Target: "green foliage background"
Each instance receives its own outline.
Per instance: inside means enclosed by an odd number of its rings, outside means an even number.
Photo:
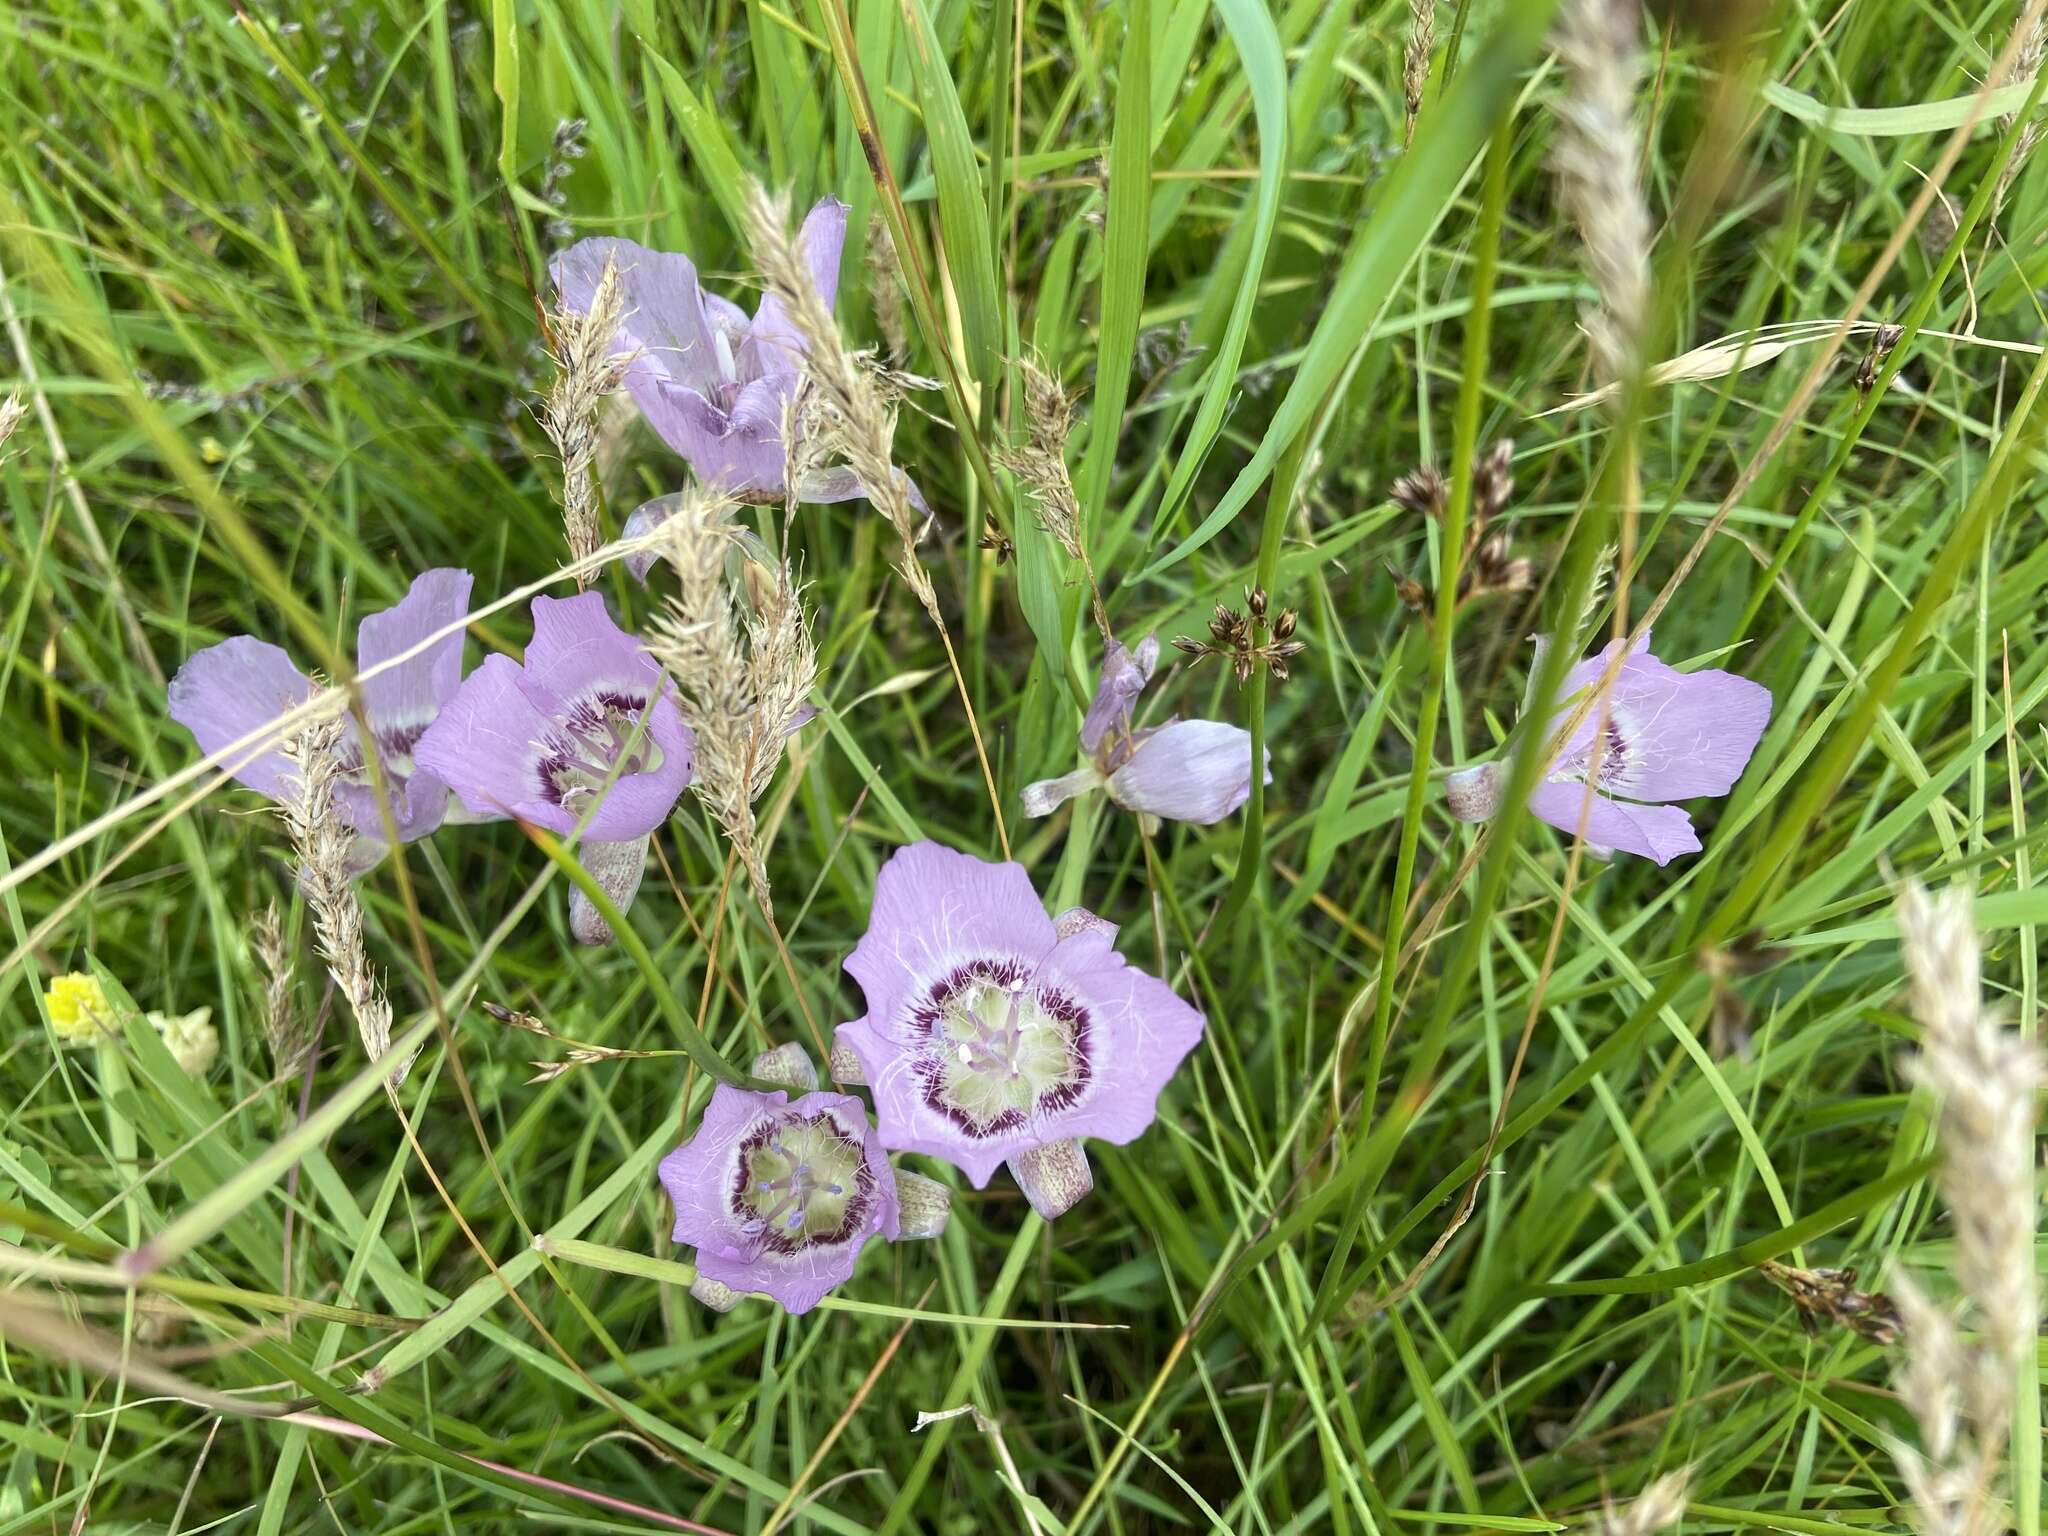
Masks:
[[[1690,1463],[1690,1530],[1897,1529],[1888,1351],[1799,1315],[1754,1269],[1761,1259],[1941,1273],[1948,1230],[1926,1179],[1927,1117],[1896,1072],[1909,1039],[1888,902],[1895,872],[1978,889],[1991,985],[2027,1029],[2037,1019],[2044,610],[2037,357],[2044,161],[1989,205],[2019,130],[1971,101],[2013,29],[2010,0],[1891,0],[1661,8],[1639,115],[1664,356],[1769,322],[1897,319],[1916,326],[1867,396],[1851,380],[1870,336],[1831,329],[1735,375],[1652,388],[1631,408],[1546,414],[1588,383],[1576,314],[1592,297],[1547,164],[1558,90],[1543,0],[1444,3],[1423,114],[1404,146],[1405,6],[1373,0],[523,0],[415,5],[53,0],[0,15],[0,247],[8,377],[32,403],[0,481],[2,969],[0,1530],[651,1529],[650,1511],[731,1531],[1550,1530]],[[631,916],[656,973],[568,941],[561,881],[515,827],[446,830],[363,891],[401,1025],[449,1017],[405,1091],[411,1145],[324,990],[271,820],[235,789],[117,814],[196,755],[163,712],[163,679],[201,645],[247,631],[322,661],[427,565],[467,565],[483,598],[543,577],[563,560],[556,471],[531,411],[545,379],[534,287],[550,249],[593,232],[690,252],[728,294],[748,286],[736,206],[746,176],[855,209],[839,314],[864,345],[881,339],[870,250],[893,224],[910,276],[908,368],[949,382],[902,418],[898,454],[939,511],[927,546],[1021,858],[1054,908],[1085,901],[1207,1013],[1210,1033],[1139,1144],[1095,1149],[1096,1193],[1048,1231],[1005,1182],[961,1195],[944,1241],[871,1250],[837,1311],[706,1313],[675,1284],[653,1169],[707,1089],[669,1058],[607,1062],[529,1083],[539,1042],[487,1018],[496,1000],[606,1047],[674,1049],[657,984],[731,1057],[859,1010],[841,967],[891,847],[920,835],[993,858],[997,831],[945,659],[865,504],[803,508],[795,539],[817,612],[825,709],[771,793],[773,871],[793,972],[687,799]],[[1737,793],[1696,810],[1708,851],[1670,866],[1584,863],[1540,825],[1479,841],[1412,772],[1421,721],[1439,768],[1491,751],[1515,719],[1534,630],[1633,618],[1695,556],[1655,629],[1660,656],[1728,666],[1771,687],[1775,718]],[[1283,686],[1196,668],[1158,685],[1159,709],[1245,722],[1273,749],[1274,782],[1242,817],[1153,839],[1099,803],[1025,823],[1018,786],[1066,768],[1098,654],[1078,578],[991,456],[1021,429],[1014,361],[1032,353],[1085,397],[1069,456],[1112,619],[1125,636],[1191,634],[1254,581],[1300,612],[1307,651]],[[1503,524],[1543,588],[1467,605],[1448,634],[1401,604],[1395,574],[1436,584],[1437,530],[1386,499],[1393,476],[1511,435],[1518,489]],[[36,1000],[50,975],[93,965],[148,1008],[214,1007],[222,1062],[196,1085],[139,1029],[102,1052],[53,1052]],[[309,1122],[262,1050],[251,917],[277,899],[299,948],[295,1006],[326,1021]],[[622,419],[604,460],[612,515],[682,483],[679,461]],[[124,1338],[195,1388],[326,1416],[284,1425],[120,1373]],[[2040,1423],[2031,1397],[2016,1413],[2015,1528],[2039,1536]],[[138,1291],[113,1284],[112,1255],[166,1233],[177,1259]],[[54,1302],[116,1354],[38,1337],[17,1308]],[[1938,180],[1967,230],[1953,245],[1915,236]],[[626,1503],[602,1508],[480,1466],[476,1457]],[[524,640],[516,610],[478,623],[471,653]],[[1746,1050],[1717,1051],[1716,1008],[1748,1015]],[[621,576],[605,589],[630,621],[653,601]],[[1768,968],[1717,980],[1722,958],[1762,951]],[[1635,567],[1601,580],[1622,524]],[[1383,970],[1389,929],[1421,941]]]

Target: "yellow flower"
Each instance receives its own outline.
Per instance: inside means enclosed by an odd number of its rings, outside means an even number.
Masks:
[[[218,1031],[210,1024],[211,1007],[202,1007],[188,1014],[174,1015],[153,1011],[145,1015],[146,1020],[161,1033],[166,1046],[178,1065],[190,1076],[203,1077],[218,1055],[219,1045]]]
[[[117,1027],[116,1010],[99,981],[88,973],[70,973],[53,979],[46,992],[46,1007],[53,1030],[64,1045],[78,1045],[94,1043],[112,1034]]]

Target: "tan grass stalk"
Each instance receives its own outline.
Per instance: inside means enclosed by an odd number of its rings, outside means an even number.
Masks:
[[[940,634],[966,714],[1005,859],[1009,845],[999,797],[973,706],[931,578],[917,550],[922,520],[910,498],[909,483],[893,466],[894,410],[868,369],[846,347],[835,319],[812,282],[807,262],[789,233],[787,199],[750,182],[744,198],[750,250],[768,291],[777,296],[807,344],[806,387],[798,430],[810,453],[837,455],[853,472],[870,502],[888,519],[901,544],[896,569]]]
[[[1081,566],[1090,591],[1093,615],[1105,642],[1112,637],[1097,577],[1081,535],[1082,515],[1065,456],[1065,445],[1072,429],[1072,406],[1056,378],[1027,356],[1019,365],[1025,384],[1027,437],[1023,447],[996,452],[996,461],[1011,472],[1038,504],[1040,524],[1069,557]]]
[[[1651,386],[1714,380],[1770,362],[1795,347],[1828,341],[1835,336],[1875,338],[1900,329],[1886,321],[1815,319],[1767,326],[1729,335],[1648,367],[1644,381]],[[1923,327],[1916,336],[2028,356],[2040,356],[2044,348],[2040,344]],[[1610,400],[1620,392],[1611,383],[1569,399],[1535,416],[1540,417],[1578,410]]]
[[[596,409],[605,397],[615,392],[630,357],[611,353],[622,315],[623,291],[614,260],[608,257],[588,310],[581,314],[564,309],[550,315],[557,375],[542,405],[541,424],[561,457],[563,474],[563,516],[571,558],[581,561],[593,553],[602,542],[598,513],[599,496],[594,466],[601,438]],[[579,589],[588,589],[590,573],[578,574]]]
[[[298,862],[299,886],[314,920],[317,950],[354,1015],[364,1048],[372,1060],[382,1057],[391,1045],[392,1012],[380,977],[369,960],[363,938],[362,908],[350,874],[350,854],[357,835],[337,815],[334,791],[340,775],[336,749],[350,723],[345,716],[333,715],[312,722],[282,748],[297,767],[298,788],[281,802],[281,814]],[[411,1066],[410,1058],[393,1069],[388,1080],[393,1089],[402,1084]]]
[[[1552,155],[1564,207],[1580,232],[1586,264],[1600,301],[1584,318],[1596,371],[1604,384],[1629,379],[1639,366],[1649,310],[1651,222],[1641,187],[1640,154],[1632,117],[1641,69],[1640,12],[1634,0],[1565,0],[1556,29],[1555,44],[1568,84],[1558,107],[1560,125]]]
[[[1932,897],[1915,883],[1900,892],[1897,911],[1912,1012],[1924,1031],[1920,1051],[1906,1064],[1910,1077],[1936,1100],[1940,1190],[1953,1225],[1952,1271],[1975,1339],[1966,1338],[1956,1316],[1934,1303],[1902,1275],[1894,1287],[1908,1345],[1897,1387],[1920,1428],[1921,1446],[1891,1445],[1913,1499],[1914,1524],[1923,1536],[1985,1536],[2004,1527],[1996,1487],[2015,1395],[2032,1378],[2040,1318],[2034,1251],[2036,1217],[2034,1123],[2044,1064],[2033,1044],[2004,1026],[1983,1001],[1972,892],[1959,887]]]

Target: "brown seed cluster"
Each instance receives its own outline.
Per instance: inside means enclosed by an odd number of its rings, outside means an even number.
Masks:
[[[1854,379],[1854,385],[1860,397],[1867,397],[1876,385],[1879,374],[1903,335],[1903,327],[1891,323],[1879,327],[1873,334],[1871,347],[1858,366]]]
[[[1508,531],[1490,526],[1511,504],[1514,487],[1512,439],[1500,439],[1474,457],[1472,475],[1472,503],[1464,534],[1456,593],[1458,607],[1487,595],[1528,591],[1535,585],[1535,567],[1529,559],[1511,555]],[[1389,489],[1389,498],[1412,513],[1442,521],[1450,500],[1450,482],[1435,466],[1426,464],[1398,478]],[[1399,595],[1404,605],[1426,615],[1434,611],[1434,595],[1421,580],[1395,572]]]
[[[1857,1272],[1852,1268],[1804,1269],[1768,1260],[1759,1265],[1759,1273],[1790,1296],[1805,1331],[1812,1335],[1823,1321],[1831,1322],[1875,1343],[1888,1346],[1898,1341],[1903,1325],[1897,1305],[1885,1294],[1857,1289]]]
[[[1196,664],[1208,656],[1228,661],[1241,687],[1262,665],[1277,682],[1288,680],[1290,659],[1305,651],[1305,643],[1293,638],[1299,618],[1294,610],[1284,608],[1271,613],[1268,596],[1262,587],[1247,588],[1244,611],[1219,603],[1209,625],[1209,640],[1180,635],[1172,642],[1180,650],[1192,656]]]

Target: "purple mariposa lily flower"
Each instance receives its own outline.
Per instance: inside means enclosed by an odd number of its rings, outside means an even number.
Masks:
[[[1160,649],[1156,637],[1147,637],[1133,653],[1116,640],[1108,641],[1099,687],[1081,726],[1080,745],[1091,761],[1064,777],[1027,784],[1021,795],[1027,816],[1044,816],[1071,797],[1101,787],[1119,807],[1144,815],[1208,826],[1243,806],[1251,791],[1252,742],[1248,731],[1218,721],[1173,719],[1157,727],[1133,729],[1132,708],[1156,669]],[[1269,751],[1265,763],[1265,782],[1272,782]]]
[[[784,1090],[758,1091],[718,1084],[693,1138],[663,1159],[657,1171],[675,1209],[673,1239],[696,1249],[693,1296],[723,1312],[743,1293],[766,1293],[793,1314],[805,1313],[851,1274],[868,1239],[934,1237],[946,1226],[951,1192],[934,1181],[893,1169],[858,1099],[819,1090],[815,1068],[799,1047],[786,1045],[764,1053],[753,1063],[752,1076],[784,1084]]]
[[[665,821],[690,779],[695,739],[679,714],[674,688],[636,639],[618,628],[596,591],[565,599],[536,597],[532,604],[534,632],[522,662],[492,654],[468,678],[415,748],[417,761],[447,784],[470,812],[485,819],[517,818],[562,835],[584,827],[579,859],[622,911],[629,906],[641,881],[649,835]],[[571,930],[584,943],[605,943],[613,937],[607,924],[578,889],[570,897]]]
[[[1728,794],[1739,780],[1771,716],[1772,698],[1766,687],[1719,669],[1682,674],[1649,654],[1649,634],[1622,660],[1605,704],[1606,743],[1594,770],[1594,737],[1604,707],[1597,695],[1531,794],[1529,808],[1536,817],[1569,834],[1576,834],[1585,815],[1587,843],[1651,858],[1659,865],[1702,848],[1686,811],[1669,802]],[[1491,762],[1450,775],[1446,784],[1447,807],[1460,821],[1484,821],[1496,812],[1508,777],[1505,763]],[[1562,687],[1565,701],[1547,728],[1553,735],[1578,707],[1578,696],[1598,686],[1621,640],[1567,672]],[[1598,774],[1589,791],[1588,772]]]
[[[588,310],[609,259],[618,270],[625,308],[613,352],[634,354],[623,378],[624,386],[657,434],[691,464],[701,482],[743,501],[769,501],[783,497],[787,455],[783,432],[786,403],[793,393],[808,345],[776,296],[766,295],[751,319],[734,303],[703,290],[691,259],[614,237],[580,241],[549,264],[564,306],[579,313]],[[811,208],[798,237],[818,292],[829,309],[835,298],[849,206],[829,196]],[[798,489],[803,499],[815,502],[847,500],[863,493],[850,469],[824,470]]]
[[[880,872],[868,931],[844,964],[863,989],[869,1012],[838,1028],[833,1073],[843,1082],[867,1082],[874,1095],[880,1139],[890,1149],[921,1152],[953,1163],[979,1188],[1006,1162],[1036,1210],[1050,1219],[1069,1208],[1093,1185],[1081,1137],[1128,1144],[1152,1124],[1160,1092],[1201,1037],[1205,1021],[1162,981],[1135,968],[1113,949],[1115,927],[1079,908],[1050,919],[1019,863],[990,864],[926,841],[899,850]]]
[[[458,628],[402,662],[369,676],[361,685],[363,709],[387,789],[391,818],[401,842],[414,841],[434,831],[446,817],[449,795],[444,781],[417,765],[416,745],[460,684],[463,632]],[[168,686],[168,711],[211,756],[309,700],[315,686],[280,647],[240,635],[197,652],[186,661]],[[473,578],[464,569],[440,568],[421,573],[398,605],[362,619],[358,629],[357,671],[366,674],[465,617]],[[359,730],[351,729],[337,745],[343,777],[336,787],[336,805],[357,837],[352,865],[359,873],[375,864],[387,850],[387,831]],[[297,771],[274,741],[228,760],[237,781],[275,801],[291,794]]]

